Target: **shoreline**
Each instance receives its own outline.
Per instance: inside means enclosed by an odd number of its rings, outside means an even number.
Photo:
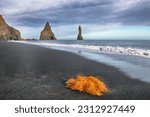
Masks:
[[[87,50],[82,48],[79,48],[79,45],[71,45],[70,47],[70,44],[58,43],[52,41],[52,42],[47,41],[33,42],[35,41],[27,42],[20,42],[16,41],[14,42],[20,43],[32,45],[36,45],[38,46],[47,48],[62,51],[69,52],[83,57],[89,60],[92,60],[97,62],[100,63],[117,68],[118,69],[127,75],[131,78],[136,79],[138,79],[145,82],[149,82],[150,84],[150,78],[149,80],[150,72],[150,64],[146,64],[149,63],[149,59],[144,57],[131,55],[124,54],[110,53],[98,51]],[[82,44],[81,42],[82,47],[84,45],[85,44],[83,42],[83,45]],[[85,45],[86,47],[84,48],[88,47]],[[79,42],[78,44],[80,44]],[[76,48],[74,47],[76,46]],[[141,63],[143,64],[140,64]]]
[[[124,73],[119,71],[119,69],[100,63],[90,60],[84,58],[78,55],[73,54],[68,52],[49,49],[41,47],[34,45],[21,44],[17,43],[4,42],[0,42],[0,99],[27,99],[46,100],[53,99],[76,100],[80,99],[81,100],[94,100],[109,99],[113,100],[118,99],[150,99],[150,92],[149,94],[150,87],[149,83],[143,82],[136,79],[132,79],[124,74]],[[65,87],[65,82],[70,78],[78,74],[98,76],[101,76],[108,87],[112,92],[111,94],[106,94],[101,97],[93,96],[88,94],[70,90]]]

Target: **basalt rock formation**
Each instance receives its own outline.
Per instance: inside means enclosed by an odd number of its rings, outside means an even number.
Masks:
[[[21,33],[16,29],[12,27],[11,27],[7,24],[1,14],[0,17],[0,41],[1,39],[8,40],[20,40],[21,38]]]
[[[49,24],[49,23],[48,21],[45,25],[44,29],[42,31],[40,36],[40,40],[57,40],[55,37],[54,33],[52,32],[51,27]]]
[[[78,33],[77,40],[83,40],[82,33],[82,29],[80,25],[79,26],[78,30],[79,32]]]

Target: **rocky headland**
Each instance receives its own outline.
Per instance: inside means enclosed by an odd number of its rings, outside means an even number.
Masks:
[[[0,15],[0,41],[1,39],[6,40],[20,40],[21,39],[21,35],[20,31],[19,31],[16,29],[8,25],[5,21],[2,15]]]

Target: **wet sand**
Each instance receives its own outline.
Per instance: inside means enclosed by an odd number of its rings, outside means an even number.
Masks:
[[[21,100],[55,100],[53,99],[60,100],[103,100],[101,99],[108,100],[106,99],[113,100],[124,99],[135,100],[139,99],[141,100],[146,99],[150,99],[150,84],[148,83],[133,79],[127,76],[122,72],[118,69],[104,64],[89,60],[77,55],[67,52],[49,49],[33,45],[29,45],[9,42],[1,41],[0,44],[0,99]],[[77,74],[90,75],[102,77],[104,81],[111,91],[111,93],[105,95],[100,97],[91,95],[77,91],[73,91],[69,89],[65,88],[65,83],[68,79],[73,77],[77,75]]]

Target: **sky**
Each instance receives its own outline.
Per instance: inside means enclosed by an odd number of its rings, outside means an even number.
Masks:
[[[41,30],[43,29],[46,22],[48,21],[52,27],[52,29],[55,34],[56,38],[60,39],[76,39],[78,31],[78,26],[80,25],[82,26],[83,34],[84,39],[141,39],[150,39],[150,0],[0,0],[0,14],[4,17],[8,24],[20,30],[23,38],[39,38]]]

